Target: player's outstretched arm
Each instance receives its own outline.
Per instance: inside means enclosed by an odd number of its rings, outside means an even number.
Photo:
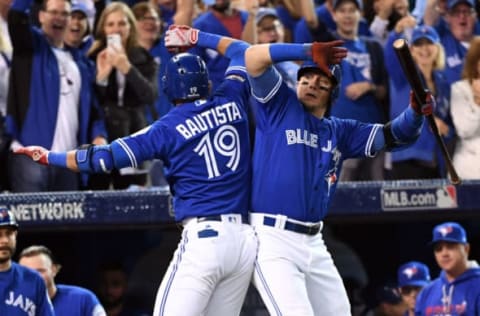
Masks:
[[[45,165],[50,165],[69,169],[76,172],[99,173],[109,173],[114,167],[114,161],[111,148],[109,145],[104,145],[98,146],[92,145],[88,145],[78,149],[66,152],[53,152],[39,146],[32,146],[22,147],[15,150],[14,153],[26,155],[36,162]]]
[[[248,73],[254,77],[260,76],[271,65],[278,62],[297,60],[313,60],[326,74],[330,74],[329,65],[338,64],[347,56],[347,51],[343,46],[343,41],[337,40],[328,42],[318,42],[302,44],[285,43],[265,44],[253,45],[248,48],[245,54],[245,61]]]
[[[426,92],[426,98],[424,104],[420,105],[417,102],[412,90],[410,93],[410,104],[401,114],[391,121],[384,125],[383,133],[377,133],[374,141],[373,150],[377,152],[383,149],[390,150],[399,150],[410,145],[416,141],[420,135],[424,120],[424,116],[432,114],[435,107],[435,100],[430,92]]]

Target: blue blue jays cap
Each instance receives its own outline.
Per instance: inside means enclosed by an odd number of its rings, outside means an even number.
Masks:
[[[378,303],[387,303],[392,305],[396,305],[402,302],[402,298],[397,288],[388,284],[386,284],[376,289],[376,291],[375,296]]]
[[[420,262],[415,261],[411,261],[402,265],[398,268],[397,275],[398,287],[411,286],[418,286],[423,287],[427,285],[431,280],[429,271],[428,267],[424,264]]]
[[[360,11],[363,10],[363,0],[334,0],[333,3],[333,9],[336,10],[339,5],[344,2],[347,1],[353,2],[357,7]]]
[[[275,17],[273,18],[279,19],[279,17],[275,9],[274,8],[270,8],[262,7],[260,8],[259,8],[255,17],[255,21],[257,25],[263,18],[264,18],[268,16]]]
[[[0,206],[0,227],[9,226],[11,227],[18,228],[18,224],[13,214],[14,213],[10,211],[4,206]]]
[[[467,240],[466,233],[463,227],[459,224],[455,222],[445,222],[434,227],[433,232],[433,238],[431,242],[432,244],[443,241],[447,242],[456,243],[466,244]]]
[[[450,10],[458,4],[463,3],[464,3],[472,7],[472,8],[476,6],[475,5],[474,0],[448,0],[447,6],[448,8],[448,10]]]
[[[436,30],[429,26],[423,25],[421,26],[415,27],[413,31],[411,40],[413,44],[414,43],[419,40],[422,39],[426,39],[430,41],[431,43],[435,43],[436,44],[440,42],[440,39],[438,34]]]
[[[307,60],[303,62],[303,63],[300,67],[297,72],[297,80],[299,80],[302,76],[308,72],[318,72],[324,74],[322,75],[330,76],[331,81],[334,86],[337,86],[341,80],[341,69],[339,65],[330,65],[329,68],[330,74],[325,74],[318,66],[315,62],[310,60]]]
[[[86,16],[84,17],[89,17],[89,11],[86,6],[82,3],[77,3],[79,2],[72,4],[71,12],[80,12],[84,14]]]

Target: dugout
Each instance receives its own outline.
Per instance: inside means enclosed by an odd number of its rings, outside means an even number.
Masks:
[[[14,194],[0,194],[0,205],[4,205],[14,212],[20,224],[17,248],[17,253],[25,247],[34,244],[44,244],[52,250],[63,266],[62,271],[57,278],[58,283],[76,284],[96,291],[97,279],[97,269],[102,262],[121,261],[132,278],[130,293],[143,304],[152,307],[156,289],[180,238],[181,228],[172,221],[172,212],[168,187],[157,187],[151,189],[131,191],[96,191]],[[422,261],[430,267],[433,278],[439,274],[429,244],[433,227],[443,221],[456,221],[463,225],[467,231],[469,241],[472,245],[470,258],[480,261],[480,180],[465,181],[456,187],[445,180],[411,180],[406,181],[360,182],[340,183],[325,222],[330,232],[325,239],[342,274],[361,279],[366,276],[358,276],[356,258],[363,265],[367,278],[366,295],[377,286],[396,278],[396,270],[399,265],[410,260]],[[253,315],[261,304],[254,294],[247,298],[244,315]],[[357,255],[355,260],[345,255],[345,248]]]

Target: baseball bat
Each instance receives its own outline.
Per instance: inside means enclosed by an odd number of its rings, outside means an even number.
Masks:
[[[410,52],[407,41],[404,39],[397,39],[393,44],[394,49],[401,65],[403,71],[413,91],[418,104],[424,104],[428,90],[421,79],[419,72]],[[445,161],[448,172],[450,176],[450,181],[454,184],[460,184],[461,180],[458,175],[453,165],[452,160],[448,152],[445,144],[440,134],[432,114],[426,116],[427,121],[435,137],[435,139],[441,150],[441,153]]]

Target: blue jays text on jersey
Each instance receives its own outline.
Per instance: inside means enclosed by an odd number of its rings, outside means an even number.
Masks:
[[[49,316],[54,315],[53,308],[48,296],[44,281],[38,273],[13,262],[9,270],[0,272],[0,293],[1,297],[0,310],[0,315],[17,316],[37,316],[35,315]]]
[[[33,300],[26,296],[24,296],[20,293],[17,293],[13,291],[9,291],[7,295],[6,299],[4,302],[5,304],[22,310],[27,314],[32,316],[36,315],[36,306]]]
[[[293,219],[305,222],[317,222],[323,219],[327,212],[331,197],[334,193],[338,176],[344,159],[352,157],[366,157],[373,156],[372,148],[373,140],[377,132],[382,130],[379,124],[366,124],[351,120],[343,120],[335,118],[326,118],[318,119],[306,111],[296,97],[295,92],[288,89],[282,84],[275,85],[274,91],[269,93],[270,98],[257,98],[256,111],[257,126],[253,164],[253,180],[251,208],[253,212],[276,214],[281,213]],[[286,160],[289,164],[285,165]]]

